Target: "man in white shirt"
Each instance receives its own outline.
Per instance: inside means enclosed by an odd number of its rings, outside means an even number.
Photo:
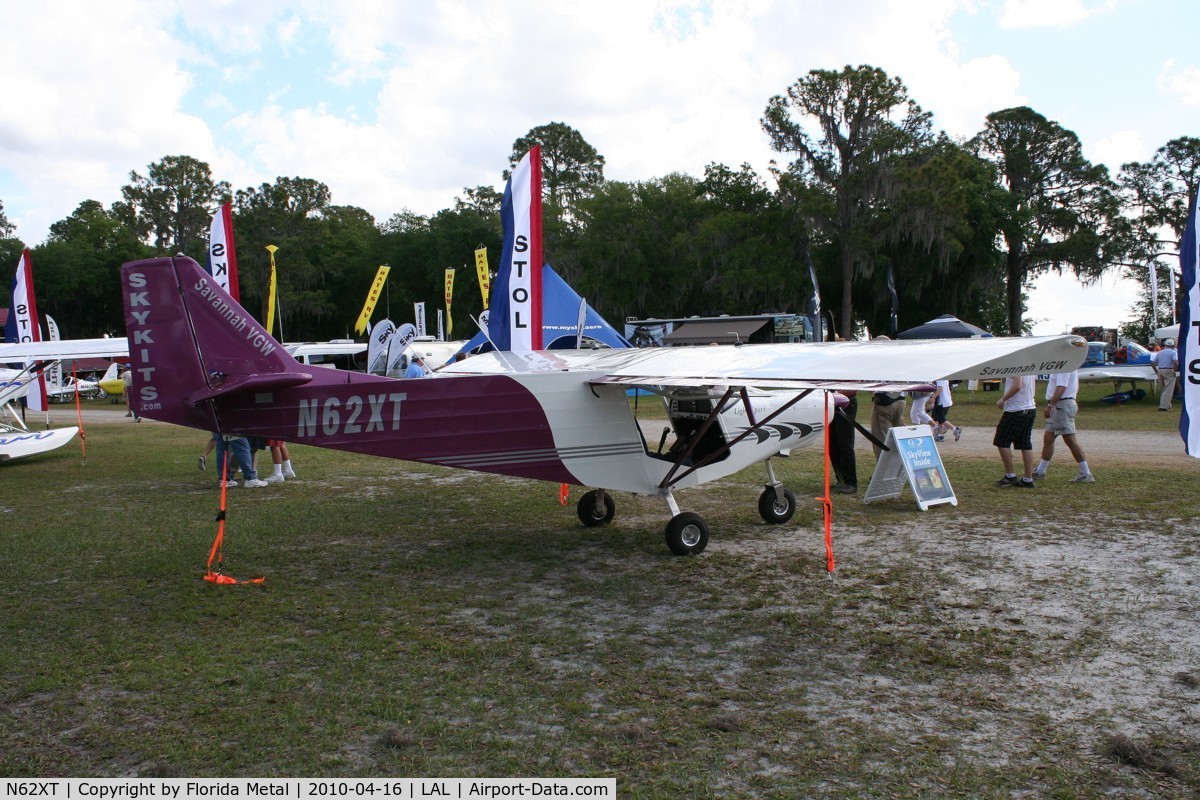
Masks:
[[[1033,375],[1009,377],[1005,380],[1003,396],[997,401],[997,407],[1004,411],[996,428],[993,443],[998,449],[1005,471],[1004,477],[995,484],[1000,487],[1035,488],[1033,481],[1033,458],[1031,434],[1036,412],[1036,402],[1034,398],[1035,380]],[[1018,480],[1014,470],[1013,448],[1021,452],[1025,475]]]
[[[1095,481],[1076,437],[1075,417],[1077,413],[1078,371],[1051,374],[1046,389],[1047,403],[1043,413],[1046,421],[1040,462],[1033,473],[1034,479],[1044,479],[1055,449],[1055,438],[1061,435],[1064,442],[1079,466],[1079,472],[1070,482],[1091,483]]]

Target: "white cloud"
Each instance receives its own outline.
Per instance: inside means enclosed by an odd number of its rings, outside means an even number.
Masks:
[[[1160,71],[1157,80],[1157,88],[1165,94],[1175,96],[1180,102],[1190,106],[1200,105],[1200,69],[1193,65],[1189,65],[1177,68],[1174,60],[1167,60]]]
[[[1140,132],[1133,130],[1120,130],[1103,139],[1099,140],[1086,150],[1090,161],[1106,164],[1112,173],[1118,170],[1121,165],[1135,161],[1144,162],[1150,157],[1144,138]]]
[[[1114,0],[1089,5],[1081,0],[1007,0],[1000,15],[1000,26],[1007,28],[1032,28],[1047,27],[1064,28],[1074,26],[1093,15],[1111,12],[1117,6]]]
[[[102,8],[88,4],[15,4],[5,8],[6,29],[21,32],[20,40],[0,49],[0,74],[5,75],[5,102],[0,105],[0,162],[16,184],[16,191],[5,191],[5,210],[23,238],[36,241],[29,233],[45,231],[51,223],[68,215],[86,198],[107,203],[117,199],[129,172],[167,154],[188,153],[203,159],[214,150],[205,122],[180,112],[181,99],[189,87],[189,77],[177,61],[191,49],[165,31],[171,7],[128,2],[107,2]]]
[[[791,158],[771,151],[759,122],[768,100],[812,70],[870,63],[905,82],[913,99],[934,115],[934,126],[964,138],[977,132],[990,111],[1029,102],[1025,94],[1037,77],[1019,73],[1019,54],[989,49],[987,35],[996,25],[976,0],[842,0],[838,4],[753,0],[735,4],[693,0],[615,0],[581,9],[549,0],[492,5],[465,0],[367,0],[351,3],[334,0],[113,0],[107,3],[10,4],[5,20],[25,34],[0,52],[8,94],[0,115],[0,198],[22,237],[33,243],[84,198],[112,202],[129,173],[168,154],[187,153],[212,164],[214,175],[240,189],[285,175],[321,179],[333,189],[335,202],[361,206],[381,217],[406,207],[424,214],[448,207],[463,187],[498,183],[513,141],[535,126],[559,120],[575,127],[606,159],[609,178],[638,181],[680,171],[699,176],[708,163],[749,164],[764,177],[770,161]],[[1166,65],[1159,81],[1164,90],[1200,99],[1195,72]],[[1096,153],[1132,152],[1137,144],[1135,129],[1093,145]],[[1044,6],[1060,19],[1110,6],[1060,2]],[[955,40],[954,31],[966,21],[981,39]],[[1029,5],[1006,5],[1014,16]],[[959,51],[969,40],[970,58]]]
[[[1084,288],[1071,274],[1060,275],[1051,271],[1039,276],[1030,289],[1027,318],[1033,322],[1033,335],[1050,335],[1068,332],[1071,327],[1093,325],[1114,327],[1133,318],[1132,306],[1138,299],[1139,284],[1130,279],[1116,276],[1103,279],[1098,283]]]

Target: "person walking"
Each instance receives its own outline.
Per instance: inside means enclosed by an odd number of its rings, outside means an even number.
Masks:
[[[293,479],[297,477],[292,465],[286,441],[275,439],[268,439],[266,442],[271,451],[273,467],[273,474],[264,479],[269,483],[275,483],[282,482],[286,479]]]
[[[936,424],[928,412],[928,404],[933,395],[931,392],[925,392],[915,391],[910,393],[912,402],[909,413],[910,419],[912,425],[924,425],[929,426],[933,430]]]
[[[1078,465],[1080,472],[1070,481],[1076,483],[1094,483],[1095,479],[1091,472],[1084,453],[1077,440],[1075,421],[1078,409],[1077,396],[1079,386],[1078,371],[1051,374],[1046,389],[1047,402],[1043,414],[1046,420],[1040,461],[1033,473],[1034,479],[1044,479],[1054,453],[1056,437],[1061,436]]]
[[[1152,355],[1152,360],[1156,373],[1156,383],[1159,394],[1159,411],[1171,411],[1178,368],[1178,358],[1174,339],[1165,339],[1163,348]]]
[[[233,474],[239,466],[244,479],[243,485],[247,488],[260,488],[268,485],[267,481],[258,479],[257,474],[253,466],[250,442],[245,436],[234,434],[218,434],[216,442],[218,484],[224,479],[224,486],[232,488],[238,485],[232,478]]]
[[[945,441],[946,432],[953,432],[955,442],[960,440],[962,431],[961,427],[956,426],[948,421],[949,408],[953,405],[949,380],[940,380],[935,382],[934,403],[932,417],[935,423],[934,432],[935,441],[941,442]]]
[[[126,417],[132,417],[135,422],[141,422],[140,416],[135,412],[132,401],[133,387],[133,372],[132,368],[127,367],[122,375],[122,379],[124,387],[124,395],[127,407],[127,412]]]
[[[997,407],[1004,411],[997,425],[993,441],[999,452],[1005,471],[1004,476],[995,484],[1000,487],[1035,488],[1033,480],[1033,457],[1031,435],[1036,413],[1035,388],[1035,377],[1031,375],[1006,377],[1003,396],[997,402]],[[1014,460],[1012,449],[1020,450],[1025,474],[1019,480],[1014,470]]]

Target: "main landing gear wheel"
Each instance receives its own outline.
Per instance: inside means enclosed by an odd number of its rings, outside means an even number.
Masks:
[[[782,524],[791,519],[797,509],[797,502],[793,493],[789,490],[784,489],[782,501],[777,495],[775,488],[768,486],[760,496],[758,502],[758,507],[760,514],[765,521],[772,524]]]
[[[690,512],[683,512],[673,517],[667,525],[665,535],[667,544],[672,553],[683,556],[697,554],[703,551],[707,545],[709,537],[709,531],[706,523],[700,515]]]
[[[587,527],[598,527],[608,524],[613,518],[615,514],[615,503],[609,493],[592,490],[583,495],[577,505],[577,514],[582,523]]]

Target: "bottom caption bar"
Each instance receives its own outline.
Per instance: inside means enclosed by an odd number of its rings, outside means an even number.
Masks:
[[[373,800],[388,798],[528,798],[536,797],[616,798],[616,778],[482,778],[354,779],[94,779],[71,778],[45,780],[23,779],[0,779],[0,798],[51,798],[55,800],[142,800],[146,798],[177,800],[278,797],[305,800],[312,798],[366,798]]]

